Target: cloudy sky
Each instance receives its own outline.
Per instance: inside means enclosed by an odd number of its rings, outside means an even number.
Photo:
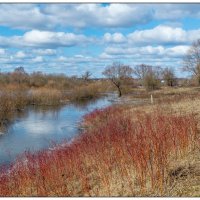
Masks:
[[[87,70],[91,71],[94,77],[101,77],[101,74],[105,67],[115,61],[120,61],[131,66],[143,63],[148,64],[173,67],[179,77],[188,75],[181,72],[182,63],[182,59],[192,42],[200,37],[200,4],[0,4],[0,67],[1,71],[10,71],[19,66],[23,66],[27,72],[40,71],[48,73],[64,73],[67,75],[81,75]]]

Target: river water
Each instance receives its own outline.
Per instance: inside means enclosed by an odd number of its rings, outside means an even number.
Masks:
[[[26,150],[34,151],[42,149],[47,148],[52,144],[52,141],[56,142],[60,142],[63,140],[69,140],[73,138],[80,133],[77,126],[82,119],[83,115],[84,115],[94,110],[99,108],[103,108],[111,105],[110,97],[105,97],[89,103],[85,105],[74,104],[70,104],[63,106],[59,108],[51,107],[29,107],[20,115],[7,127],[6,132],[0,136],[0,164],[7,163],[14,160],[15,158]]]

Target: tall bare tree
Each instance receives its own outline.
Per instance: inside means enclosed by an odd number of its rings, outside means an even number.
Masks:
[[[11,74],[11,81],[12,81],[19,84],[23,83],[28,81],[28,73],[26,73],[25,69],[22,67],[18,67],[16,68],[15,68],[13,72]]]
[[[132,77],[133,70],[130,66],[122,64],[123,63],[118,62],[114,62],[111,66],[107,66],[105,70],[104,70],[102,74],[106,77],[111,80],[111,81],[116,87],[118,89],[119,97],[121,97],[122,93],[122,86],[124,82],[128,79]]]
[[[149,72],[152,67],[152,66],[144,64],[139,64],[141,65],[136,65],[134,68],[133,72],[137,78],[141,79],[142,81],[144,78]]]
[[[172,87],[176,85],[176,77],[173,69],[171,68],[166,68],[164,69],[162,75],[163,73],[163,78],[165,82],[166,85]]]
[[[184,59],[184,63],[183,70],[189,72],[197,79],[198,83],[199,86],[200,84],[200,39],[196,40],[198,41],[193,42],[192,46],[191,46],[186,55]]]
[[[82,76],[82,79],[85,81],[89,81],[90,78],[92,74],[90,71],[86,71]]]
[[[161,73],[162,73],[161,67],[157,66],[153,66],[144,64],[141,64],[134,67],[134,71],[133,71],[136,76],[141,80],[143,86],[148,90],[153,90],[158,88],[160,84]]]

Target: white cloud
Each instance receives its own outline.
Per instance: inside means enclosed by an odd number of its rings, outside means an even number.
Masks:
[[[122,43],[126,41],[126,40],[125,36],[121,33],[116,33],[112,34],[108,33],[105,33],[103,37],[104,42],[113,43]]]
[[[31,30],[33,31],[26,32],[23,37],[24,42],[32,46],[48,46],[52,47],[63,46],[72,46],[88,41],[87,37],[83,35],[76,35],[73,33],[57,32],[43,31],[35,30]]]
[[[184,56],[187,52],[189,50],[190,46],[182,45],[178,46],[175,46],[170,48],[166,48],[166,54],[170,57],[180,57]]]
[[[184,4],[158,4],[154,6],[153,5],[154,11],[154,19],[156,19],[161,20],[159,19],[169,20],[176,21],[174,20],[180,19],[186,17],[200,18],[200,8],[199,10],[200,5],[198,4],[186,4],[182,3]]]
[[[142,61],[145,57],[150,57],[154,58],[158,57],[161,58],[169,57],[180,58],[185,55],[185,54],[189,48],[189,46],[179,45],[180,46],[168,47],[169,48],[162,46],[152,46],[138,47],[130,48],[132,47],[127,48],[113,47],[109,47],[105,49],[104,53],[101,54],[101,57],[106,58],[112,58],[112,56],[116,57],[120,57],[120,56],[125,58],[129,57],[130,58],[138,58]]]
[[[4,50],[6,49],[0,49],[0,55],[4,55],[6,51]]]
[[[44,60],[42,56],[38,56],[34,58],[30,61],[33,63],[37,63],[44,62]]]
[[[30,47],[45,48],[49,48],[68,47],[78,45],[88,42],[90,42],[94,39],[90,38],[85,37],[87,36],[82,35],[78,35],[73,33],[57,32],[43,31],[36,30],[32,30],[27,32],[23,35],[21,36],[16,36],[8,37],[0,36],[0,46],[17,47]]]
[[[137,30],[127,35],[123,35],[122,33],[113,33],[115,34],[106,33],[103,38],[104,43],[105,42],[118,44],[119,43],[127,43],[137,45],[165,45],[169,44],[172,45],[178,45],[190,44],[194,41],[198,39],[200,36],[200,29],[192,30],[185,30],[179,27],[174,27],[163,25],[159,25],[151,29],[141,30]]]
[[[26,56],[26,54],[22,51],[18,51],[15,55],[16,58],[25,58]]]
[[[1,4],[0,7],[0,11],[1,15],[0,20],[0,25],[8,26],[13,28],[26,29],[40,28],[40,29],[53,27],[52,26],[52,23],[49,23],[52,21],[50,17],[42,13],[40,7],[34,4]]]
[[[60,55],[57,59],[58,62],[64,62],[68,61],[67,57],[61,56]]]
[[[103,6],[100,4],[62,4],[59,5],[53,4],[44,8],[45,13],[52,16],[56,16],[55,23],[63,25],[61,26],[66,26],[79,27],[79,28],[91,26],[100,27],[122,27],[133,26],[137,24],[142,24],[148,22],[152,19],[152,11],[145,7],[148,6],[140,6],[136,4],[112,4],[105,6]]]
[[[43,4],[41,7],[37,4],[0,4],[0,10],[1,16],[0,21],[0,25],[8,26],[9,27],[29,30],[34,29],[45,30],[43,29],[49,30],[54,28],[58,26],[63,27],[69,27],[69,26],[78,28],[89,27],[111,27],[115,28],[126,27],[132,27],[139,24],[145,24],[154,20],[168,20],[175,21],[175,20],[187,17],[200,18],[200,4],[131,4],[110,4],[106,6],[102,6],[101,4],[65,4]]]
[[[136,31],[128,35],[128,39],[133,42],[136,43],[151,43],[155,44],[166,43],[182,43],[187,42],[187,32],[181,28],[177,28],[166,26],[160,25],[156,27],[155,28],[146,30]],[[197,32],[198,34],[200,31],[199,29]]]
[[[34,49],[31,51],[35,54],[44,56],[45,55],[50,56],[55,55],[57,51],[54,49]]]

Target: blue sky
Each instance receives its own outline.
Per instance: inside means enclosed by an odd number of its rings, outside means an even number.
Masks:
[[[40,71],[47,73],[64,73],[67,75],[75,75],[80,76],[88,69],[93,75],[93,77],[101,77],[102,72],[107,65],[111,65],[114,61],[119,61],[132,67],[138,64],[143,64],[158,65],[164,67],[172,67],[180,78],[189,75],[182,72],[183,58],[193,41],[200,39],[200,4],[135,4],[130,4],[0,4],[0,67],[1,71],[12,71],[15,67],[23,66],[27,72]]]

